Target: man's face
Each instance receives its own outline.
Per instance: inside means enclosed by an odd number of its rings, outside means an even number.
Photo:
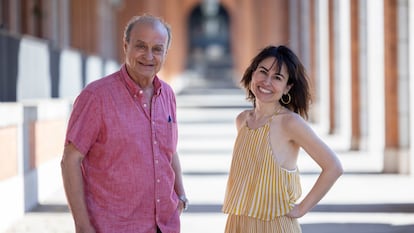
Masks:
[[[159,23],[155,24],[145,23],[136,23],[133,27],[130,33],[130,38],[129,42],[124,41],[125,62],[130,76],[136,81],[144,79],[152,79],[159,71],[164,63],[167,51],[168,32],[164,26]]]

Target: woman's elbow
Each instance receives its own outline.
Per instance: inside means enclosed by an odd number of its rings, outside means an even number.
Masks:
[[[342,176],[344,172],[344,169],[341,163],[340,162],[336,162],[338,163],[335,163],[332,170],[333,170],[334,174],[338,177]]]

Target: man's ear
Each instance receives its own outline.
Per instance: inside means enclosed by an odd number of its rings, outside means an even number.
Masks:
[[[123,44],[123,48],[124,54],[126,54],[128,43],[129,42],[124,41]]]

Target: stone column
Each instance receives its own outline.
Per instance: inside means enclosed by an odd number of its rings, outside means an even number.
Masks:
[[[367,43],[368,45],[367,36],[368,32],[367,27],[367,2],[364,0],[358,2],[359,14],[359,21],[358,19],[359,27],[358,31],[359,35],[358,37],[359,39],[359,71],[360,79],[359,106],[359,115],[361,123],[360,124],[360,131],[359,150],[368,150],[368,137],[369,139],[368,130],[368,93],[368,78],[367,51]]]
[[[334,91],[336,96],[334,108],[335,108],[335,128],[334,132],[340,136],[344,149],[350,149],[351,135],[351,72],[351,60],[350,21],[350,1],[335,0],[335,13],[334,20],[335,25],[334,34],[334,41],[335,51],[334,55],[335,67],[334,77],[335,81]]]
[[[68,48],[70,45],[70,17],[69,18],[70,12],[70,5],[69,0],[61,0],[59,1],[58,2],[58,8],[59,22],[57,30],[58,38],[58,44],[60,48]]]
[[[379,67],[384,67],[384,2],[380,0],[366,0],[366,18],[367,22],[366,29],[366,42],[367,76],[367,109],[368,117],[367,121],[368,125],[367,129],[368,137],[368,149],[371,154],[375,155],[378,159],[382,160],[384,151],[385,133],[384,104],[385,100],[384,85],[384,71]]]
[[[17,0],[13,1],[8,1],[8,10],[9,12],[8,17],[9,27],[9,31],[14,34],[20,34],[22,30],[21,26],[22,24],[22,17],[21,0]]]
[[[409,81],[409,36],[408,32],[409,24],[409,17],[408,0],[398,0],[396,8],[396,17],[398,32],[395,43],[399,48],[395,51],[398,63],[396,67],[397,69],[398,82],[397,89],[396,104],[398,107],[398,113],[395,120],[397,125],[398,133],[398,138],[399,164],[398,173],[403,174],[409,174],[411,169],[410,168],[409,148],[410,140],[410,125],[409,121],[410,109],[409,102],[410,94]]]
[[[291,49],[297,53],[300,51],[300,23],[301,13],[300,4],[299,0],[290,0],[289,3],[289,8],[290,36],[289,45]],[[300,57],[300,54],[296,54],[299,55]]]
[[[409,173],[409,160],[408,156],[409,138],[408,106],[409,92],[408,86],[409,82],[408,77],[408,36],[407,31],[408,28],[407,1],[403,0],[387,0],[384,5],[385,25],[385,63],[384,67],[385,79],[385,89],[386,93],[385,100],[385,142],[384,165],[384,172],[389,173]]]
[[[361,112],[360,103],[360,92],[361,94],[360,83],[361,78],[360,75],[360,26],[360,15],[359,0],[351,0],[350,4],[351,10],[351,49],[351,107],[351,144],[350,146],[352,150],[356,150],[360,149],[360,143],[361,133],[360,126],[361,128],[360,116]]]
[[[330,134],[334,134],[337,123],[335,107],[336,102],[335,85],[336,87],[335,78],[336,71],[335,60],[335,49],[336,49],[334,36],[335,38],[335,6],[334,1],[328,1],[328,19],[329,23],[328,32],[329,39],[328,44],[329,45],[328,50],[328,63],[329,71],[328,75],[329,81],[329,97],[328,95],[329,103],[329,125],[328,129]]]
[[[414,90],[414,1],[408,1],[408,49],[409,53],[408,54],[409,62],[408,66],[409,78],[409,89]],[[409,166],[410,174],[414,174],[414,92],[412,91],[409,94],[409,120],[410,124],[409,133],[410,138],[409,145],[410,149],[409,156]]]
[[[317,99],[315,101],[319,114],[319,118],[318,123],[321,133],[327,134],[329,131],[330,120],[329,115],[329,101],[330,103],[329,88],[330,84],[329,71],[329,27],[328,0],[317,0],[316,5],[316,61],[316,71],[317,83],[315,83],[316,95]]]

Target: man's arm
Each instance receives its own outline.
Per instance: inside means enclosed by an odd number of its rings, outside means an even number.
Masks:
[[[82,178],[81,163],[84,155],[75,148],[71,143],[65,146],[63,157],[61,161],[61,167],[63,182],[64,187],[69,206],[71,210],[74,219],[76,231],[78,233],[95,233],[95,230],[90,222],[85,200],[84,191],[83,176]]]
[[[175,191],[179,197],[182,203],[181,207],[182,211],[186,206],[184,206],[188,204],[188,199],[187,201],[182,178],[182,172],[180,163],[177,151],[176,153],[174,153],[172,160],[172,167],[175,173],[175,183],[174,187]]]

